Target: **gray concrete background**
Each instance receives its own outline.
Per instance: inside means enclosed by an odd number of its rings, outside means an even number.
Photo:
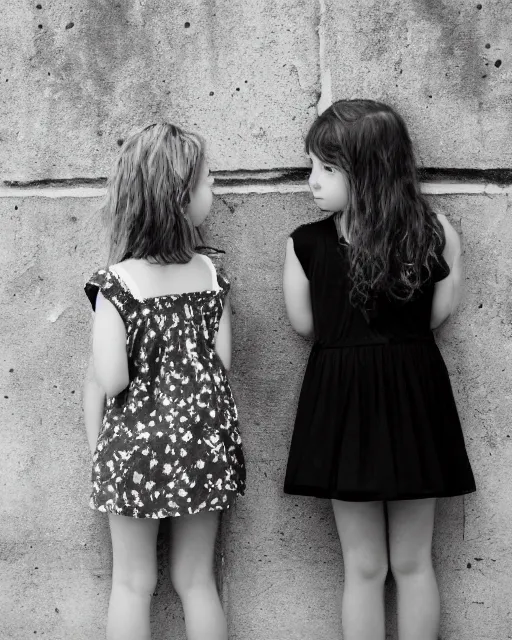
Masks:
[[[315,113],[318,87],[316,18],[317,3],[299,0],[276,3],[270,0],[223,0],[212,2],[189,0],[108,0],[79,0],[71,5],[66,0],[41,0],[39,10],[35,1],[16,2],[7,0],[0,31],[2,102],[5,114],[1,127],[0,171],[4,180],[27,180],[57,178],[94,178],[107,175],[118,148],[116,142],[132,130],[164,116],[204,134],[210,142],[212,169],[255,169],[302,165],[301,138]]]
[[[419,2],[299,2],[156,1],[5,2],[0,23],[0,219],[0,325],[3,338],[0,373],[0,445],[5,454],[0,469],[0,636],[17,640],[41,636],[55,640],[98,640],[103,634],[110,583],[110,544],[105,517],[88,509],[90,458],[82,422],[81,387],[89,349],[90,313],[82,288],[85,279],[105,258],[97,210],[102,198],[82,190],[83,180],[105,177],[120,140],[135,127],[165,117],[201,131],[209,141],[212,167],[236,178],[239,170],[270,170],[305,166],[301,138],[315,115],[318,98],[363,96],[385,99],[397,106],[409,123],[424,167],[469,169],[510,168],[510,4],[503,2]],[[339,604],[343,583],[342,559],[328,501],[284,496],[281,488],[297,398],[309,345],[288,326],[281,295],[281,270],[286,236],[296,225],[319,216],[304,192],[294,185],[262,183],[258,194],[242,175],[237,189],[220,188],[206,226],[209,242],[226,250],[225,265],[232,281],[235,349],[232,380],[239,406],[248,467],[248,493],[224,520],[219,556],[219,576],[233,640],[336,640],[341,637]],[[512,572],[510,526],[512,519],[511,368],[512,316],[510,276],[512,256],[511,187],[484,190],[483,184],[436,184],[430,188],[435,209],[448,215],[462,235],[466,268],[465,299],[459,312],[438,334],[449,369],[479,492],[438,503],[435,558],[443,601],[442,640],[504,640],[512,637]],[[159,537],[160,577],[153,608],[154,638],[184,640],[182,611],[167,578],[168,522]],[[396,639],[394,586],[388,584],[389,638]],[[43,181],[60,179],[75,190],[44,188]],[[23,192],[9,186],[13,180],[31,184]]]
[[[406,115],[413,137],[418,144],[418,159],[423,166],[466,168],[510,167],[512,163],[512,150],[509,142],[512,134],[511,101],[510,28],[512,21],[512,4],[507,0],[479,1],[465,0],[390,0],[384,4],[376,0],[325,0],[325,67],[331,71],[333,95],[346,97],[377,96],[395,106]]]

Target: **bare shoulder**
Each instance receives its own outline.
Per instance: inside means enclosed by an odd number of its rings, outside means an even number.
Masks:
[[[453,226],[448,219],[444,214],[437,214],[437,216],[442,225],[445,234],[446,244],[445,250],[447,250],[450,252],[460,250],[460,239],[459,235]]]
[[[194,254],[194,258],[199,255],[199,259],[213,264],[215,268],[223,270],[225,266],[226,256],[225,251],[218,249],[208,247],[203,250]]]
[[[209,273],[217,268],[216,260],[212,260],[212,256],[206,254],[200,253],[194,253],[194,254],[189,264],[190,266],[195,267],[199,270],[205,273]]]
[[[285,288],[294,287],[298,284],[309,283],[309,281],[305,273],[302,265],[295,250],[294,241],[290,236],[287,240],[284,264],[284,284]]]
[[[290,235],[287,240],[286,249],[285,261],[288,266],[301,266],[299,261],[295,250],[295,246],[293,238]],[[302,271],[302,266],[301,269]]]
[[[212,260],[212,257],[203,253],[195,253],[189,264],[191,269],[196,271],[195,272],[200,281],[196,286],[199,288],[211,288],[218,289],[218,264],[216,260]],[[194,271],[189,271],[189,273],[194,273]]]
[[[140,260],[130,258],[119,262],[115,264],[110,265],[108,268],[115,272],[120,273],[124,272],[130,274],[128,275],[133,276],[137,273],[139,266]]]
[[[448,236],[452,237],[452,238],[456,236],[458,239],[458,234],[457,232],[446,216],[445,214],[436,214],[438,219],[442,225],[448,240]]]

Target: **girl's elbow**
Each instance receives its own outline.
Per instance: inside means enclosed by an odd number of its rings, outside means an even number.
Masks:
[[[128,360],[125,353],[118,354],[114,353],[102,353],[94,352],[94,370],[97,383],[103,390],[106,396],[109,398],[115,397],[124,390],[128,386],[130,382]]]
[[[431,318],[430,326],[431,330],[435,330],[439,328],[449,317],[449,314],[446,315],[442,317],[438,316],[436,316]]]
[[[129,377],[127,371],[126,374],[114,376],[106,376],[99,381],[104,392],[107,398],[111,398],[118,395],[127,388],[130,382]]]
[[[454,314],[461,300],[461,288],[458,279],[454,278],[451,273],[447,278],[439,283],[439,288],[434,296],[431,315],[431,329],[439,328],[448,318]]]
[[[300,322],[294,321],[296,322],[291,322],[292,326],[296,333],[300,335],[305,338],[310,338],[314,337],[314,327],[312,322]]]
[[[231,350],[225,350],[219,347],[217,343],[215,351],[222,365],[226,372],[229,372],[231,368],[231,364],[232,360],[231,355]]]
[[[437,329],[447,321],[453,314],[456,309],[457,305],[455,300],[452,300],[441,308],[434,310],[431,316],[431,320],[430,325],[431,329]]]
[[[127,388],[129,382],[124,383],[105,385],[105,388],[104,388],[107,399],[108,398],[116,397],[118,395]]]
[[[219,356],[219,357],[226,372],[229,372],[231,368],[231,356]]]

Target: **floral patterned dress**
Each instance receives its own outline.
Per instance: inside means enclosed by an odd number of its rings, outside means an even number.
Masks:
[[[130,378],[130,385],[116,397],[108,398],[102,427],[93,459],[91,507],[100,511],[140,518],[161,518],[227,509],[245,489],[245,467],[238,425],[237,411],[224,366],[215,351],[215,339],[229,286],[227,279],[219,273],[216,289],[169,295],[143,299],[135,297],[118,272],[112,269],[96,271],[84,287],[94,309],[98,291],[115,306],[125,324]]]

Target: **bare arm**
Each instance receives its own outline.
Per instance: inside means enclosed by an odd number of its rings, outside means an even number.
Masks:
[[[83,401],[84,419],[89,446],[92,454],[94,453],[99,432],[101,428],[104,410],[105,397],[105,393],[95,378],[94,369],[93,357],[91,356],[88,366],[84,383],[83,394]]]
[[[96,302],[96,308],[93,331],[93,355],[95,376],[99,384],[105,391],[107,397],[112,397],[117,395],[129,385],[128,359],[126,349],[126,330],[122,319],[113,304],[104,298],[99,291]]]
[[[226,298],[222,315],[219,324],[219,326],[215,341],[215,349],[225,368],[228,372],[231,366],[232,344],[231,321],[231,308],[229,298]]]
[[[462,268],[461,245],[459,235],[443,214],[438,216],[442,224],[445,232],[446,244],[443,252],[443,256],[450,268],[450,274],[442,280],[436,283],[434,293],[431,316],[431,328],[437,328],[456,310],[461,298],[463,273]]]
[[[288,317],[292,326],[296,332],[305,337],[312,337],[314,334],[313,316],[311,307],[310,290],[309,281],[305,274],[301,264],[295,253],[293,239],[289,238],[287,243],[283,277],[283,285],[285,304]]]

